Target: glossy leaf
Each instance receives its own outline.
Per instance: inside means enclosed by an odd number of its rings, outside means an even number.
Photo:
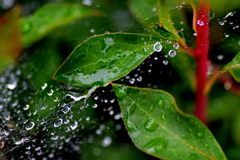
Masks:
[[[21,10],[20,7],[17,6],[6,13],[0,17],[0,45],[1,43],[0,52],[0,69],[7,66],[8,65],[15,62],[17,59],[22,49],[21,42],[20,44],[21,36],[20,24],[19,22]]]
[[[154,48],[161,47],[161,45],[158,41],[162,40],[158,37],[153,37],[146,35],[136,34],[116,33],[111,34],[106,34],[92,37],[77,46],[68,58],[58,70],[55,74],[53,78],[58,81],[77,85],[90,86],[105,86],[111,82],[120,78],[128,74],[132,70],[138,66],[141,62],[155,51]],[[156,41],[158,46],[154,45]]]
[[[23,41],[23,45],[26,47],[30,46],[31,44],[40,39],[47,34],[52,30],[60,26],[71,22],[78,19],[90,16],[97,16],[101,13],[97,10],[93,10],[89,8],[86,6],[74,3],[52,3],[41,8],[34,13],[34,15],[22,19],[22,25]]]
[[[227,71],[230,72],[230,73],[237,82],[240,82],[240,51],[233,59],[233,60],[226,65],[223,70],[223,71]]]
[[[165,159],[174,160],[200,159],[203,160],[221,160],[226,159],[225,156],[217,142],[214,138],[212,134],[205,125],[200,122],[196,117],[190,115],[186,115],[179,110],[174,99],[170,94],[160,90],[145,89],[135,88],[117,84],[113,84],[113,88],[120,105],[125,125],[132,140],[138,148],[156,157]]]

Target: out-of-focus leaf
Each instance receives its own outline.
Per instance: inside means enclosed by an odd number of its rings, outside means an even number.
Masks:
[[[17,58],[22,49],[21,44],[21,35],[20,24],[19,22],[21,10],[20,7],[16,6],[8,12],[0,17],[0,63],[0,69],[16,61]]]
[[[126,127],[132,140],[138,148],[156,157],[165,159],[174,160],[199,159],[204,160],[222,160],[226,159],[224,154],[216,140],[206,126],[199,121],[196,117],[184,114],[178,109],[174,99],[171,95],[163,91],[157,90],[135,88],[117,84],[113,84],[113,87],[120,105],[123,116],[123,119]]]
[[[233,59],[233,60],[226,65],[223,70],[223,71],[227,71],[230,72],[230,73],[237,82],[240,82],[240,51]]]
[[[147,2],[145,1],[133,0],[129,0],[129,6],[130,10],[135,17],[143,24],[146,26],[154,24],[160,22],[158,21],[157,4],[157,0],[148,0]]]
[[[50,81],[52,76],[62,61],[61,56],[60,57],[57,48],[52,44],[46,44],[41,46],[43,47],[41,48],[32,49],[29,51],[27,52],[31,52],[34,54],[28,55],[27,64],[25,61],[25,67],[23,68],[22,69],[23,74],[27,77],[29,77],[29,79],[33,86],[37,89],[41,88],[44,84]]]
[[[91,9],[86,6],[74,3],[54,3],[46,5],[35,12],[34,15],[22,19],[22,24],[23,42],[22,42],[25,47],[29,47],[30,45],[43,37],[47,34],[52,30],[60,26],[71,22],[78,19],[90,16],[98,16],[100,15],[100,11]]]
[[[156,49],[161,50],[162,44],[158,41],[162,40],[158,37],[152,37],[148,35],[137,34],[117,33],[107,34],[92,37],[77,46],[68,58],[62,65],[55,74],[53,78],[58,81],[77,85],[90,86],[105,86],[111,82],[120,78],[128,74],[132,70],[138,66],[143,60],[153,53]]]

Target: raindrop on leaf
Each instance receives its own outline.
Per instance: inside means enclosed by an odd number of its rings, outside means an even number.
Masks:
[[[144,123],[144,127],[147,131],[151,132],[156,130],[158,126],[158,125],[153,119],[149,119]]]
[[[170,50],[168,53],[169,56],[171,57],[175,57],[176,55],[176,51],[174,50]]]
[[[153,49],[157,52],[161,52],[162,48],[162,46],[160,42],[156,42],[153,47]]]

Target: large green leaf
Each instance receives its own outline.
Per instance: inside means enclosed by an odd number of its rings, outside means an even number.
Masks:
[[[237,82],[240,82],[240,51],[233,59],[233,60],[226,65],[223,70],[225,71],[229,71],[233,77]]]
[[[186,160],[190,159],[209,160],[221,160],[226,159],[224,154],[212,134],[205,125],[200,122],[196,117],[183,114],[177,107],[175,101],[171,95],[163,91],[157,90],[135,88],[117,84],[113,84],[113,87],[120,105],[122,112],[124,122],[132,140],[138,148],[150,154],[159,158],[174,160]]]
[[[74,3],[51,3],[53,4],[46,5],[35,12],[35,14],[29,17],[23,18],[22,21],[23,44],[26,47],[30,46],[31,44],[40,39],[47,34],[52,30],[60,26],[71,22],[78,19],[90,16],[95,16],[100,15],[100,11],[91,9],[86,6]]]
[[[105,86],[111,82],[120,78],[128,74],[132,70],[136,67],[146,58],[156,50],[160,51],[162,46],[160,42],[162,40],[158,37],[152,37],[148,35],[135,34],[119,33],[115,33],[111,34],[106,34],[92,37],[77,46],[68,58],[58,70],[55,74],[53,78],[58,81],[73,84],[87,86]]]

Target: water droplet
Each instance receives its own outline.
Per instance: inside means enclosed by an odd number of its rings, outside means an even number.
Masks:
[[[153,111],[155,107],[153,104],[152,104],[149,109],[151,111]]]
[[[127,127],[130,132],[137,130],[135,129],[135,125],[128,117],[127,122]]]
[[[132,114],[135,110],[136,106],[135,107],[134,102],[131,102],[133,103],[129,106],[127,108],[128,113]]]
[[[135,80],[135,78],[131,78],[129,81],[130,84],[134,84]]]
[[[168,60],[163,60],[163,64],[166,65],[168,64]]]
[[[26,126],[26,130],[30,130],[34,128],[33,127],[35,126],[35,123],[33,122],[29,122]]]
[[[144,150],[145,150],[149,153],[153,153],[162,152],[166,150],[168,145],[168,142],[166,138],[157,138],[155,139],[154,139],[150,141],[144,146]]]
[[[43,83],[45,84],[41,87],[43,91],[47,86],[47,83]]]
[[[61,126],[61,125],[63,121],[63,119],[58,119],[57,122],[54,123],[54,127],[58,127]]]
[[[181,135],[182,138],[186,138],[186,135],[184,134]]]
[[[121,119],[122,118],[122,114],[121,113],[117,113],[119,114],[114,115],[114,119],[117,120]]]
[[[139,76],[137,79],[138,82],[141,82],[142,80],[142,76]]]
[[[52,96],[54,92],[52,89],[47,93],[49,96]]]
[[[111,137],[107,136],[105,137],[104,138],[101,143],[102,146],[105,147],[109,146],[112,142],[112,141]]]
[[[199,26],[203,26],[204,24],[205,23],[201,20],[198,20],[197,23]]]
[[[165,121],[167,120],[166,115],[163,113],[161,117],[162,120]]]
[[[91,29],[90,32],[93,33],[96,31],[93,29]]]
[[[66,106],[65,105],[62,109],[62,112],[66,114],[66,112],[67,114],[70,109],[70,107]]]
[[[93,108],[97,108],[98,106],[99,105],[95,104],[91,107]]]
[[[29,109],[29,105],[28,104],[22,109],[24,110],[28,110]]]
[[[225,57],[222,55],[218,55],[217,58],[219,60],[221,60]]]
[[[175,49],[179,49],[180,45],[178,43],[174,43],[176,44],[173,44],[173,48]]]
[[[193,33],[193,36],[197,36],[197,33]]]
[[[171,57],[175,57],[176,55],[176,51],[174,50],[170,50],[168,53],[169,56]]]
[[[31,29],[32,28],[32,24],[29,22],[24,21],[22,24],[22,32],[24,33],[28,33]]]
[[[210,145],[209,144],[205,144],[206,149],[207,148],[210,148]]]
[[[225,23],[224,21],[219,21],[219,24],[223,26]]]
[[[201,138],[205,135],[201,132],[200,132],[196,135],[200,138]]]
[[[162,48],[162,46],[160,42],[156,42],[153,47],[153,49],[157,52],[161,52]]]
[[[164,107],[165,105],[165,103],[163,99],[159,99],[158,104],[160,107]]]
[[[12,82],[14,83],[8,84],[7,83],[6,87],[11,90],[14,90],[15,89],[17,85],[17,81]]]
[[[71,126],[70,124],[71,129],[74,130],[77,128],[78,124],[77,120],[76,122],[75,120]]]
[[[144,127],[147,131],[151,132],[156,130],[158,126],[158,125],[153,119],[149,119],[144,123]]]

